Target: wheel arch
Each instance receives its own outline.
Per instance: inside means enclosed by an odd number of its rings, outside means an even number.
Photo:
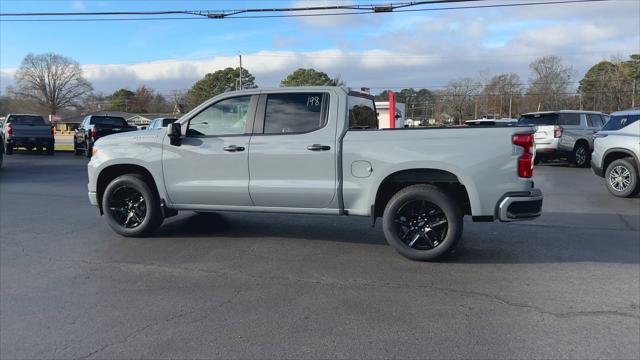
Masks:
[[[130,164],[115,164],[106,167],[99,172],[96,182],[96,196],[98,203],[98,207],[101,214],[103,213],[102,208],[102,199],[106,188],[109,183],[116,178],[122,175],[131,174],[136,174],[142,176],[143,180],[160,196],[157,185],[151,172],[146,168],[140,165]]]
[[[591,150],[591,147],[588,140],[584,138],[580,138],[576,140],[574,144],[574,151],[580,145],[585,145],[588,151]]]
[[[473,189],[468,189],[460,178],[450,171],[434,168],[410,168],[396,171],[386,176],[380,183],[376,190],[376,195],[372,207],[372,213],[371,215],[374,220],[378,217],[381,217],[387,204],[393,195],[399,191],[409,186],[417,184],[428,184],[435,185],[441,188],[446,192],[454,197],[461,206],[463,214],[472,214],[472,210],[471,199],[469,191]]]
[[[602,168],[603,172],[606,172],[607,168],[613,161],[624,158],[632,158],[637,172],[640,172],[640,163],[637,157],[633,152],[626,149],[620,148],[611,148],[604,153],[602,164]]]

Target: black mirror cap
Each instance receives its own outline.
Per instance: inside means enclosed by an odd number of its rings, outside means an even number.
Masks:
[[[181,129],[181,125],[178,123],[173,123],[169,125],[168,130],[167,136],[170,138],[170,144],[176,146],[180,146],[181,142],[181,138],[182,134]]]

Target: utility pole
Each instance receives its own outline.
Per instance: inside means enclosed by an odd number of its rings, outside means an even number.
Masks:
[[[510,93],[509,102],[509,117],[511,120],[512,116],[512,93]]]
[[[242,69],[243,71],[242,64],[242,56],[243,55],[239,54],[239,90],[242,90],[243,86],[242,81]]]

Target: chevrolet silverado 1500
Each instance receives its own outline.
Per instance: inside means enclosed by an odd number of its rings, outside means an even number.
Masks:
[[[202,212],[224,211],[275,212],[364,216],[374,219],[382,217],[384,234],[390,245],[407,258],[419,260],[432,260],[452,251],[461,239],[464,215],[471,215],[474,221],[509,221],[537,218],[541,212],[542,194],[531,181],[535,151],[533,127],[493,127],[410,129],[379,129],[373,98],[338,87],[304,87],[267,90],[254,89],[222,94],[200,105],[164,130],[142,131],[111,135],[97,141],[93,148],[94,155],[88,165],[90,202],[98,207],[114,231],[125,236],[145,236],[157,229],[165,218],[183,210]]]

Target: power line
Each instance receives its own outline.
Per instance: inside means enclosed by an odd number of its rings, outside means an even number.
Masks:
[[[154,12],[114,12],[92,13],[0,13],[0,17],[33,16],[61,16],[92,15],[96,16],[111,15],[164,15],[159,13],[187,15],[191,17],[144,17],[126,18],[118,17],[104,18],[42,19],[0,19],[0,22],[76,22],[99,21],[152,21],[177,20],[238,19],[281,18],[335,16],[357,15],[382,13],[423,12],[474,9],[547,5],[605,2],[620,0],[562,0],[495,4],[485,5],[458,6],[411,9],[406,7],[412,6],[483,1],[488,0],[435,0],[424,2],[418,2],[390,5],[368,5],[364,6],[356,5],[351,6],[292,8],[256,9],[230,10],[216,12],[212,11],[195,11],[177,10],[151,13]],[[239,15],[249,13],[319,11],[325,10],[348,10],[341,12],[321,13],[261,15]]]

